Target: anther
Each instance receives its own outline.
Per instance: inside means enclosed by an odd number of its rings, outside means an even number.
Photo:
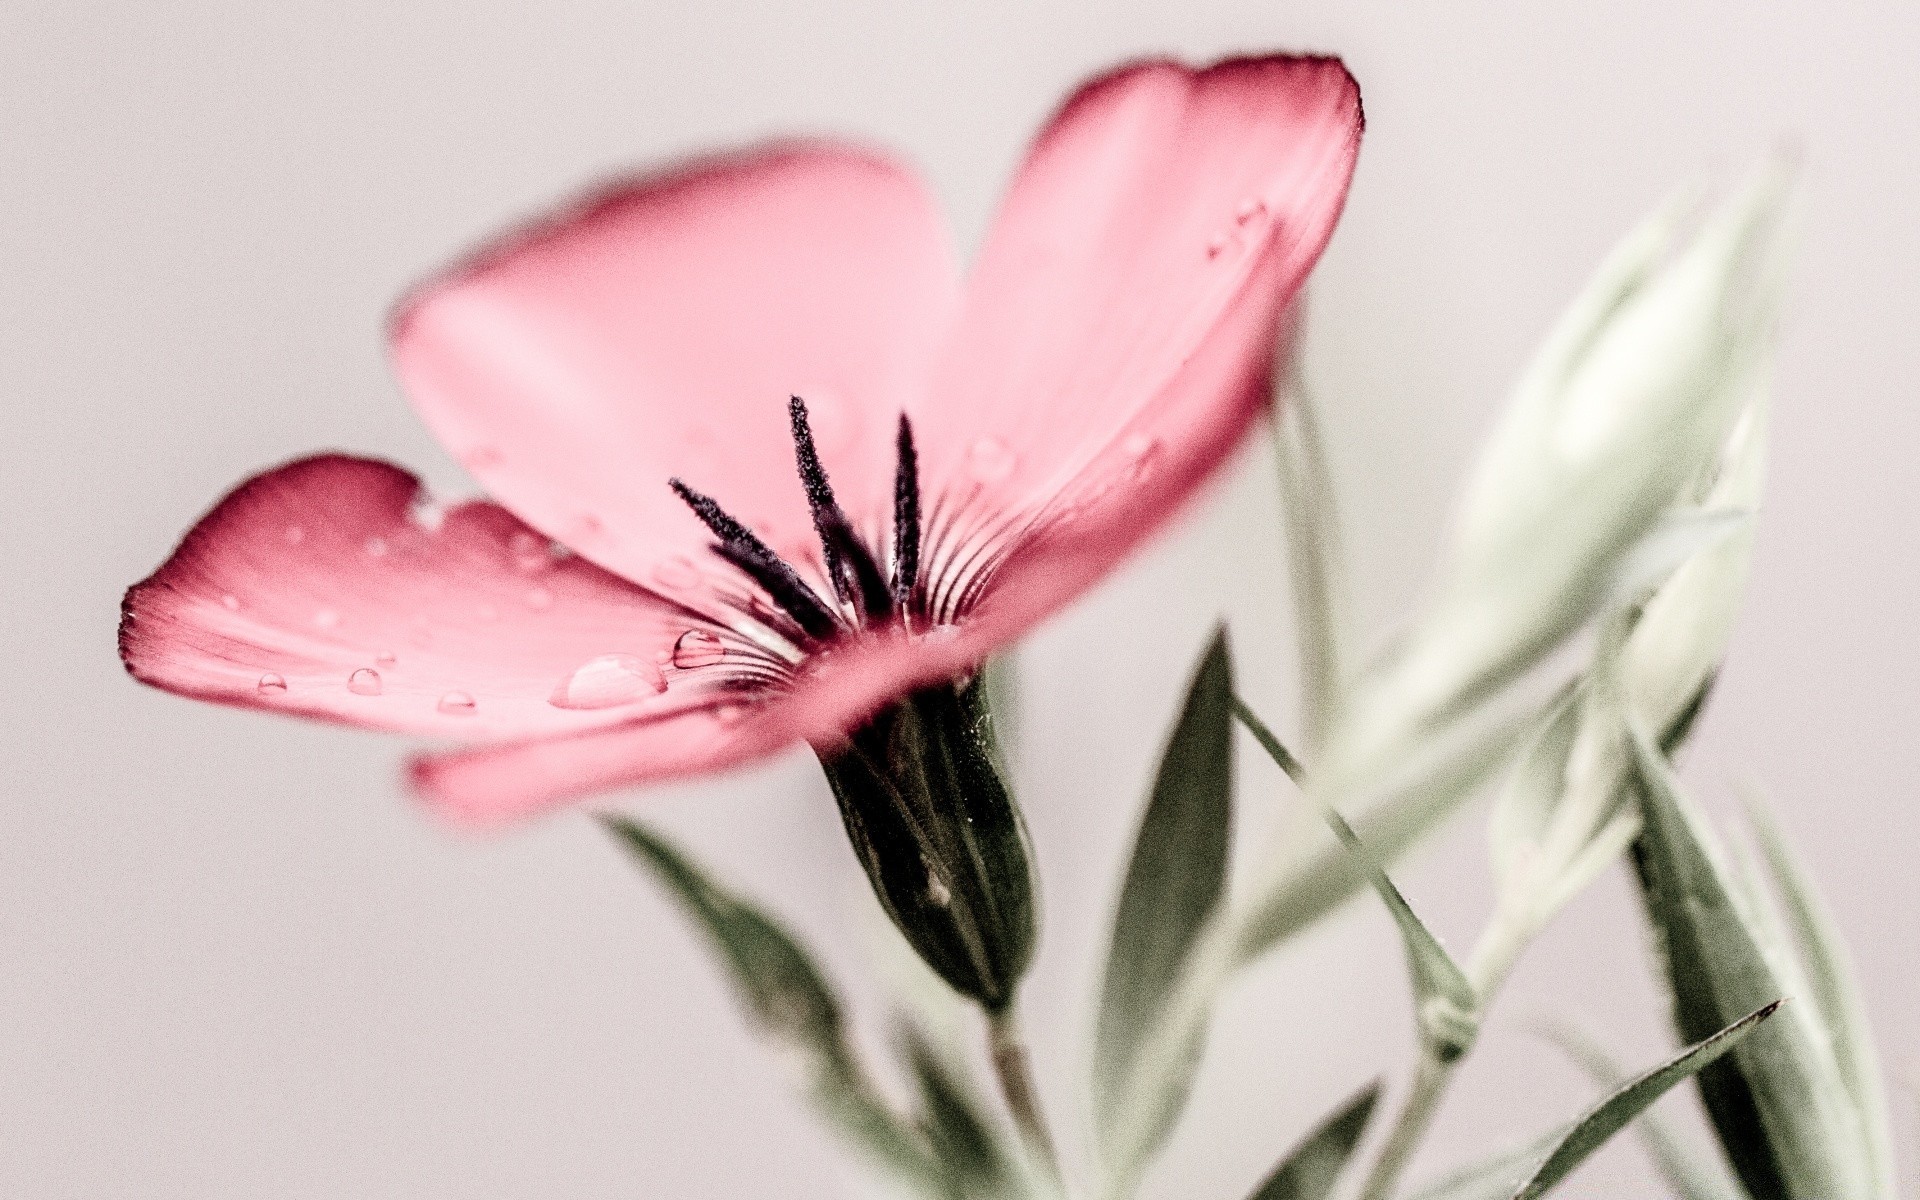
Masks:
[[[820,460],[810,426],[809,414],[803,399],[794,394],[789,401],[790,426],[799,473],[807,496],[816,532],[822,544],[827,575],[838,597],[845,601],[854,598],[847,573],[849,566],[828,532],[835,523],[846,524],[846,520],[839,508],[828,477]]]
[[[673,477],[668,485],[720,541],[712,547],[715,553],[753,578],[776,604],[791,617],[809,637],[825,641],[834,635],[838,624],[832,612],[787,562],[710,498]]]
[[[897,438],[897,464],[894,503],[894,544],[893,589],[896,604],[902,612],[910,611],[910,601],[918,580],[920,560],[921,521],[917,456],[909,418],[903,411],[899,418]]]

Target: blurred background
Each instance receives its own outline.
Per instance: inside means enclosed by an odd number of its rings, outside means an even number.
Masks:
[[[1035,126],[1077,80],[1124,57],[1289,47],[1341,53],[1362,82],[1370,125],[1347,215],[1314,281],[1309,356],[1342,493],[1363,627],[1381,636],[1419,597],[1454,486],[1533,343],[1610,243],[1676,183],[1729,176],[1787,136],[1809,151],[1805,247],[1779,362],[1773,477],[1750,601],[1687,774],[1724,811],[1729,779],[1764,780],[1854,940],[1912,1163],[1920,997],[1916,634],[1920,279],[1920,9],[1911,4],[1153,3],[447,3],[113,4],[14,0],[0,9],[0,494],[6,664],[0,707],[0,1194],[12,1197],[839,1197],[872,1193],[744,1028],[704,951],[665,900],[580,812],[487,840],[449,832],[400,793],[398,741],[193,704],[133,685],[113,654],[118,598],[231,483],[268,464],[325,447],[392,457],[456,494],[469,486],[400,399],[382,355],[382,312],[409,282],[490,232],[609,172],[786,130],[853,134],[892,146],[926,171],[970,246]],[[1026,646],[1017,772],[1045,877],[1046,933],[1027,1003],[1043,1081],[1066,1139],[1084,1145],[1086,1117],[1068,1107],[1088,1055],[1088,1008],[1124,849],[1187,668],[1215,618],[1230,617],[1252,699],[1290,719],[1293,658],[1270,458],[1255,447],[1170,538]],[[1411,1029],[1398,944],[1376,905],[1361,902],[1251,975],[1224,1005],[1191,1115],[1148,1188],[1154,1197],[1237,1197],[1333,1100],[1407,1060]],[[1575,905],[1520,967],[1416,1172],[1426,1174],[1527,1137],[1586,1102],[1588,1087],[1533,1031],[1550,1017],[1577,1016],[1639,1063],[1668,1044],[1632,895],[1615,874]],[[802,753],[741,776],[626,798],[804,931],[876,1025],[882,1015],[866,962],[878,921],[813,761]],[[1480,822],[1471,814],[1401,872],[1414,901],[1458,947],[1472,939],[1489,898]],[[1572,1196],[1651,1195],[1653,1176],[1624,1139],[1570,1185]],[[1275,772],[1247,757],[1241,799],[1251,823],[1288,796]]]

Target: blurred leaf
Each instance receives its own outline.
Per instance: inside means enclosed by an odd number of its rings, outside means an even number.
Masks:
[[[606,827],[669,891],[702,930],[719,955],[751,1021],[764,1036],[800,1055],[817,1105],[845,1136],[924,1186],[936,1186],[942,1174],[879,1097],[858,1066],[846,1041],[840,1005],[809,955],[784,929],[749,903],[721,888],[670,843],[631,818],[603,817]]]
[[[1549,710],[1545,721],[1527,745],[1516,768],[1495,796],[1489,823],[1492,856],[1503,896],[1536,887],[1539,853],[1566,788],[1568,762],[1586,711],[1584,689],[1571,684]]]
[[[1458,1058],[1470,1045],[1478,1031],[1478,996],[1467,978],[1435,936],[1425,926],[1352,827],[1335,809],[1328,807],[1321,812],[1326,823],[1361,866],[1401,932],[1413,985],[1420,1028],[1426,1042],[1442,1062]],[[1232,700],[1233,713],[1279,767],[1298,783],[1305,779],[1299,763],[1258,716],[1237,695]]]
[[[1889,1114],[1879,1063],[1847,947],[1821,895],[1792,852],[1778,824],[1758,797],[1749,797],[1748,812],[1771,879],[1785,905],[1787,919],[1807,980],[1811,999],[1832,1042],[1839,1074],[1858,1115],[1873,1181],[1880,1196],[1892,1196],[1896,1185]]]
[[[1636,720],[1630,743],[1645,829],[1633,850],[1642,896],[1672,991],[1675,1026],[1684,1040],[1725,1025],[1731,1014],[1791,993],[1765,949],[1763,929],[1735,901],[1705,828],[1688,810],[1670,770]],[[1869,1175],[1856,1118],[1809,1004],[1774,1022],[1737,1055],[1700,1075],[1699,1089],[1726,1155],[1754,1200],[1867,1195]]]
[[[1523,1185],[1514,1194],[1514,1200],[1535,1200],[1560,1182],[1611,1137],[1675,1085],[1696,1074],[1733,1049],[1784,1002],[1776,1000],[1689,1047],[1670,1060],[1632,1080],[1588,1111],[1558,1142]]]
[[[1635,1125],[1635,1130],[1663,1176],[1681,1200],[1745,1200],[1745,1194],[1720,1160],[1689,1144],[1679,1129],[1665,1120],[1657,1110],[1649,1108]],[[1569,1028],[1554,1028],[1546,1034],[1599,1085],[1613,1093],[1627,1084],[1627,1074],[1595,1040]]]
[[[1014,1172],[994,1123],[982,1115],[978,1100],[920,1028],[909,1023],[902,1034],[906,1059],[920,1098],[922,1127],[935,1157],[942,1163],[955,1197],[995,1197],[1007,1195]]]
[[[1346,1164],[1363,1134],[1381,1090],[1377,1081],[1346,1102],[1305,1137],[1281,1162],[1253,1193],[1249,1200],[1322,1200],[1331,1195]]]
[[[1684,505],[1673,508],[1636,543],[1617,566],[1612,582],[1610,605],[1637,602],[1643,594],[1660,586],[1686,562],[1723,544],[1736,533],[1751,526],[1754,513],[1749,509],[1729,507],[1705,507]]]
[[[1628,708],[1657,730],[1669,727],[1709,681],[1725,655],[1748,576],[1754,538],[1753,522],[1748,521],[1721,541],[1689,558],[1645,603],[1625,645],[1622,679]],[[1767,440],[1767,404],[1764,388],[1759,388],[1734,426],[1719,459],[1717,475],[1702,503],[1708,507],[1756,511],[1762,502]]]
[[[1223,899],[1229,862],[1232,819],[1231,666],[1224,629],[1217,631],[1196,669],[1182,711],[1168,741],[1134,847],[1121,895],[1105,973],[1095,1037],[1094,1105],[1109,1164],[1121,1178],[1130,1178],[1166,1137],[1184,1104],[1190,1080],[1166,1078],[1174,1087],[1142,1089],[1135,1067],[1144,1045],[1164,1027],[1168,1002],[1199,937]],[[1178,1050],[1197,1058],[1205,1024],[1201,1015],[1178,1035],[1193,1043]]]
[[[1287,542],[1301,680],[1302,712],[1305,744],[1311,753],[1330,729],[1341,706],[1346,621],[1344,561],[1335,496],[1322,445],[1315,405],[1295,362],[1284,397],[1277,389],[1274,398],[1274,440]]]

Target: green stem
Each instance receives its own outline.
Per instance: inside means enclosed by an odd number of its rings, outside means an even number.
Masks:
[[[1422,1049],[1411,1090],[1402,1105],[1387,1140],[1376,1158],[1360,1193],[1360,1200],[1388,1200],[1393,1195],[1401,1176],[1435,1117],[1458,1062],[1446,1063]]]
[[[1034,1083],[1023,1030],[1015,1007],[1011,1004],[986,1011],[990,1055],[1001,1090],[1016,1127],[1029,1150],[1057,1187],[1063,1179],[1057,1150],[1047,1126]]]
[[[1413,1085],[1365,1181],[1359,1200],[1390,1200],[1405,1169],[1428,1130],[1465,1055],[1442,1062],[1429,1048],[1423,1046],[1416,1066]],[[1532,936],[1533,926],[1502,908],[1483,931],[1466,972],[1483,1014]]]

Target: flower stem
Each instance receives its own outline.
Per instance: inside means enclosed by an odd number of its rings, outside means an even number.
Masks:
[[[1426,1134],[1465,1055],[1445,1062],[1429,1047],[1421,1047],[1412,1087],[1363,1185],[1359,1200],[1390,1200],[1405,1169]],[[1503,906],[1482,933],[1467,971],[1482,1014],[1502,984],[1535,930],[1532,923]]]
[[[1057,1187],[1062,1180],[1059,1157],[1045,1119],[1034,1084],[1023,1030],[1015,1006],[1009,1004],[1003,1007],[986,1010],[989,1047],[994,1070],[1009,1110],[1027,1148]]]
[[[1398,1184],[1400,1177],[1436,1115],[1455,1068],[1455,1063],[1445,1063],[1432,1053],[1422,1049],[1411,1090],[1403,1103],[1390,1133],[1371,1169],[1360,1194],[1360,1200],[1389,1200]]]

